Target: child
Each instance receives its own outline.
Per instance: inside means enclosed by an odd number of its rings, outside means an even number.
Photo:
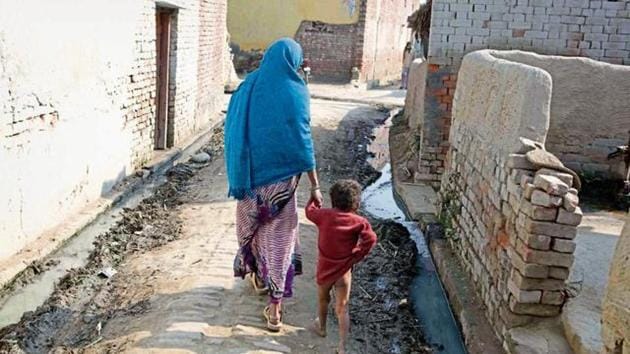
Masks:
[[[315,331],[322,337],[326,337],[326,323],[331,289],[334,285],[336,302],[335,311],[339,322],[340,338],[338,353],[345,353],[345,346],[350,323],[348,307],[351,285],[351,270],[354,264],[362,260],[370,251],[376,242],[376,236],[367,220],[356,214],[360,204],[361,188],[357,182],[352,180],[340,180],[331,187],[330,194],[333,209],[319,208],[310,200],[305,210],[307,218],[317,225],[319,232],[318,244],[319,250],[317,269],[317,276],[319,308],[319,317],[315,324]]]

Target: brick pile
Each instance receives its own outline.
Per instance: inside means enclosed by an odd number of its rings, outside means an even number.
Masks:
[[[565,301],[565,284],[573,259],[576,231],[582,217],[576,190],[572,188],[573,180],[571,175],[548,169],[538,169],[526,159],[525,154],[511,154],[507,156],[502,152],[493,148],[491,142],[484,142],[469,128],[461,126],[452,134],[452,145],[449,151],[447,168],[442,182],[440,194],[441,217],[449,216],[451,243],[474,283],[487,309],[487,316],[498,336],[502,339],[510,328],[526,324],[538,318],[558,315]],[[524,144],[520,152],[526,152],[530,145]]]

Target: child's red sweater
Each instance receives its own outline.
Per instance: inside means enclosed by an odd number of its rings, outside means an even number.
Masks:
[[[318,240],[319,254],[317,268],[317,284],[322,285],[332,284],[347,272],[356,263],[363,259],[375,245],[377,237],[373,231],[369,222],[364,218],[352,212],[343,212],[336,209],[318,208],[311,201],[306,208],[306,217],[318,226],[319,232]]]

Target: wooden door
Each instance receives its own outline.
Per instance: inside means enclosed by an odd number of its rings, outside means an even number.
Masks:
[[[169,92],[170,43],[171,21],[171,13],[157,10],[156,19],[156,32],[157,62],[157,88],[156,103],[157,109],[155,129],[155,149],[165,149],[167,146],[167,133],[168,127],[167,120],[168,116],[169,98],[168,92]]]

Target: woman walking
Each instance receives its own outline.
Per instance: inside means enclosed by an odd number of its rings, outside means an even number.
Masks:
[[[282,298],[292,296],[293,277],[302,273],[299,249],[296,190],[302,173],[307,173],[311,186],[311,198],[317,205],[321,205],[322,198],[317,178],[310,126],[310,108],[309,93],[303,80],[298,73],[303,60],[301,47],[293,39],[281,39],[272,44],[265,53],[259,69],[250,74],[233,95],[228,110],[225,128],[225,154],[230,195],[238,199],[236,220],[239,248],[234,264],[234,275],[243,278],[249,276],[255,289],[260,294],[269,293],[269,305],[264,309],[268,330],[279,331],[282,325]]]

